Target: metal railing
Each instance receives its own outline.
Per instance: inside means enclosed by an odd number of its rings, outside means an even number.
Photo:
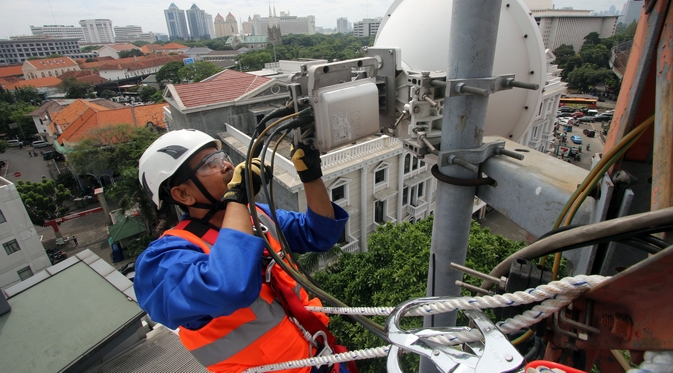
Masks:
[[[414,206],[410,204],[406,206],[407,213],[412,216],[417,217],[426,212],[428,207],[428,203],[425,201],[421,201],[421,202],[416,205],[418,206]]]

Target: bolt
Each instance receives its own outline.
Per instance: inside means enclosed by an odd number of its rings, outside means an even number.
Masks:
[[[508,353],[504,355],[505,360],[509,362],[511,362],[513,360],[513,356],[510,354]]]
[[[393,50],[391,49],[389,49],[388,52],[389,54],[393,54]]]
[[[430,73],[429,71],[422,71],[421,74],[424,77],[429,77]]]
[[[314,103],[318,103],[318,99],[314,99]]]
[[[439,356],[440,353],[439,350],[435,349],[436,350],[432,350],[434,351],[432,352],[434,356]]]
[[[421,109],[417,104],[415,107],[414,105],[414,113],[416,114],[420,113]]]
[[[602,314],[600,322],[602,326],[610,328],[610,331],[613,335],[618,336],[625,340],[629,340],[632,332],[632,328],[633,324],[632,321],[628,315],[616,314],[613,315],[609,314]]]

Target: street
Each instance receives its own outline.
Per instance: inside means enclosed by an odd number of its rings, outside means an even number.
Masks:
[[[6,163],[6,166],[0,170],[0,175],[9,181],[16,184],[20,180],[24,181],[39,182],[43,175],[49,179],[53,178],[49,171],[49,162],[53,162],[52,160],[48,161],[43,160],[40,150],[45,152],[54,150],[51,146],[39,149],[35,149],[37,156],[29,156],[29,148],[32,152],[32,147],[24,147],[20,150],[19,147],[7,147],[5,153],[0,154],[0,159]]]

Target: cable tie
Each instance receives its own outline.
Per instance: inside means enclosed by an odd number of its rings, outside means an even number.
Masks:
[[[537,315],[533,318],[539,318],[542,314],[543,316],[543,312],[539,312],[538,315]]]

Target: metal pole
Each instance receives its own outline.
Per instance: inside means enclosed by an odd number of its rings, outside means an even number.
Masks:
[[[457,186],[439,182],[437,188],[437,195],[433,229],[427,291],[427,296],[460,296],[460,287],[454,284],[456,280],[462,280],[462,273],[449,267],[451,261],[463,265],[465,260],[476,187]],[[493,67],[502,0],[454,0],[451,17],[451,28],[449,44],[449,63],[447,71],[447,81],[456,79],[492,77]],[[482,145],[486,111],[488,103],[488,97],[472,95],[449,97],[448,91],[445,100],[440,151],[476,148]],[[456,312],[426,317],[423,322],[425,327],[455,325]],[[456,165],[450,165],[439,169],[442,174],[455,178],[472,179],[477,178],[477,173]],[[433,363],[423,358],[420,365],[420,372],[429,373],[437,371]]]

